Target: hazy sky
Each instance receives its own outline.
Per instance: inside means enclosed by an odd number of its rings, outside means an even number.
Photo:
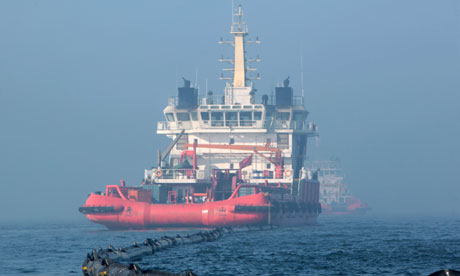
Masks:
[[[221,94],[224,83],[218,80],[222,66],[216,60],[222,55],[231,57],[231,47],[216,44],[220,37],[229,38],[231,0],[181,1],[124,1],[0,0],[0,186],[0,221],[13,219],[78,218],[83,217],[77,210],[89,192],[104,189],[106,184],[117,184],[122,177],[130,184],[140,184],[144,169],[153,166],[156,150],[167,145],[169,139],[155,135],[157,121],[164,120],[161,112],[183,76],[193,80],[197,71],[200,92],[204,93],[206,79],[211,90]],[[260,93],[270,93],[274,85],[289,75],[296,92],[300,94],[300,57],[303,52],[306,97],[311,120],[319,125],[321,139],[310,143],[309,154],[311,158],[341,157],[348,177],[347,182],[354,193],[372,206],[375,212],[421,214],[460,214],[460,22],[460,0],[286,0],[282,1],[250,0],[243,1],[251,38],[259,37],[263,44],[248,48],[249,57],[259,55],[262,60],[257,66],[262,78],[256,85]]]

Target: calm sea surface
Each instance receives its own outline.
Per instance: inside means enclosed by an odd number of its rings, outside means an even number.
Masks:
[[[170,249],[145,258],[139,264],[144,268],[154,268],[178,273],[190,269],[199,275],[425,275],[443,268],[460,269],[460,218],[399,218],[366,216],[348,217],[328,217],[324,216],[319,219],[318,225],[298,228],[283,228],[275,230],[224,235],[219,241]],[[80,268],[86,255],[92,248],[112,246],[128,246],[134,241],[142,242],[147,237],[155,238],[174,233],[184,233],[188,231],[109,231],[100,226],[84,222],[74,223],[19,224],[0,224],[0,275],[82,275]]]

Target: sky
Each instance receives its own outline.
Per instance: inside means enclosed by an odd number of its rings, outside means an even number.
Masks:
[[[165,147],[170,140],[155,134],[157,121],[164,120],[162,113],[169,96],[174,96],[183,76],[190,79],[204,92],[206,85],[216,93],[222,93],[224,83],[218,79],[222,65],[217,61],[220,56],[231,57],[231,48],[216,44],[220,38],[230,38],[231,0],[171,1],[127,1],[0,0],[0,182],[0,221],[17,220],[78,219],[84,217],[77,211],[88,194],[125,179],[129,186],[141,183],[144,168],[150,168],[156,161],[156,151]],[[309,142],[309,159],[341,158],[351,191],[372,207],[374,213],[421,215],[460,215],[460,176],[460,0],[287,0],[281,1],[241,0],[249,28],[250,38],[260,37],[262,44],[248,47],[248,57],[260,56],[263,61],[256,65],[262,79],[255,84],[260,94],[271,92],[274,86],[288,76],[298,96],[301,90],[300,74],[304,71],[304,86],[309,119],[319,125],[320,137]]]

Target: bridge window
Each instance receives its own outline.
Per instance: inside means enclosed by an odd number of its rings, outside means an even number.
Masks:
[[[225,125],[228,126],[237,126],[238,124],[238,112],[233,111],[229,112],[231,111],[225,113]]]
[[[264,127],[269,128],[271,127],[271,125],[273,118],[273,112],[271,111],[266,111],[265,116],[265,118]]]
[[[262,112],[258,111],[257,111],[255,112],[254,113],[254,120],[261,120],[262,118]]]
[[[209,113],[207,112],[201,112],[201,119],[204,121],[208,121],[209,119]]]
[[[197,116],[197,112],[191,112],[191,117],[193,121],[197,121],[198,120]]]
[[[211,112],[211,125],[214,126],[223,126],[223,112]]]
[[[251,126],[252,124],[252,112],[240,112],[240,126]]]
[[[289,120],[290,116],[290,113],[288,112],[277,112],[276,115],[276,119],[278,120],[285,121]]]
[[[174,114],[172,113],[167,113],[165,114],[167,121],[171,122],[175,121],[174,116]]]
[[[180,121],[189,121],[190,119],[189,113],[187,112],[178,112],[177,115],[177,120]]]

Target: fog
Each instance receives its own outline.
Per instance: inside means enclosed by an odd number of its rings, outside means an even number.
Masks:
[[[221,65],[217,61],[220,56],[232,56],[232,47],[217,45],[219,38],[229,38],[231,1],[116,1],[0,0],[0,178],[2,190],[0,194],[0,221],[14,220],[79,219],[84,217],[78,211],[89,193],[125,179],[129,186],[141,183],[144,168],[150,168],[156,161],[156,150],[164,148],[170,140],[155,134],[156,122],[164,120],[162,110],[184,77],[196,81],[202,95],[207,84],[210,90],[221,94],[225,83],[219,80]],[[274,86],[289,75],[296,94],[300,94],[301,56],[303,56],[304,86],[309,119],[319,125],[320,137],[309,142],[309,160],[340,156],[351,191],[371,206],[374,214],[437,215],[459,215],[460,185],[459,177],[460,151],[460,2],[456,0],[425,0],[271,1],[242,1],[251,38],[259,37],[262,43],[247,48],[249,57],[261,56],[262,62],[255,65],[263,78],[255,83],[259,94],[270,93]]]

